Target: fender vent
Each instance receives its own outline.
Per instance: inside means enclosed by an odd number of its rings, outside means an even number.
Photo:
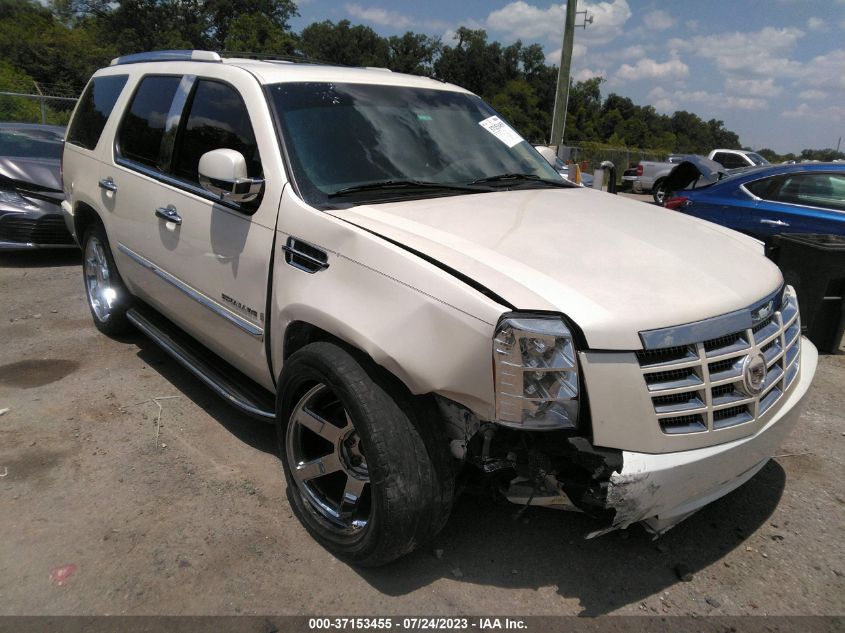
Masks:
[[[293,237],[289,237],[286,243],[282,248],[285,253],[285,261],[290,265],[311,274],[321,271],[329,267],[327,253],[305,242]]]

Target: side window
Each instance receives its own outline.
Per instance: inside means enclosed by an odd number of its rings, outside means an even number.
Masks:
[[[112,75],[92,78],[80,99],[79,104],[68,131],[67,142],[91,150],[95,149],[101,134],[119,96],[128,79],[128,75]]]
[[[745,186],[751,193],[760,198],[769,200],[772,199],[773,193],[777,191],[783,179],[782,177],[774,177],[772,178],[766,178],[749,183],[748,182]]]
[[[726,162],[726,158],[727,154],[721,152],[714,154],[713,159],[714,161],[720,163],[723,167],[727,168]]]
[[[738,155],[727,153],[717,153],[713,160],[720,163],[725,169],[731,169],[748,166],[747,162]]]
[[[262,171],[259,154],[254,134],[244,102],[238,93],[230,86],[216,81],[200,79],[197,83],[185,122],[177,140],[172,170],[174,175],[194,183],[198,182],[198,165],[200,157],[205,153],[214,149],[225,148],[236,150],[245,157],[249,177],[262,177]]]
[[[132,100],[130,107],[125,116],[118,134],[118,151],[121,157],[155,168],[159,161],[161,142],[164,134],[167,117],[174,96],[181,80],[181,76],[148,76],[142,80]]]
[[[800,205],[833,209],[840,211],[845,211],[845,175],[822,173],[815,173],[811,174],[798,174],[785,177],[783,185],[774,197],[778,201]]]

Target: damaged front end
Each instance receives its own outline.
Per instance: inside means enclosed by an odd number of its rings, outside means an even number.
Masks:
[[[560,432],[529,433],[488,425],[468,443],[468,461],[479,468],[489,483],[508,500],[519,505],[535,505],[570,510],[579,510],[604,521],[613,522],[614,511],[606,505],[611,476],[622,469],[622,452],[614,449],[596,449],[586,438]]]
[[[611,479],[623,470],[623,452],[619,450],[595,448],[587,438],[565,431],[526,432],[491,423],[481,423],[468,409],[439,397],[438,402],[450,438],[453,456],[471,466],[464,474],[468,486],[492,489],[512,503],[523,506],[529,505],[584,512],[611,527],[614,523],[615,511],[607,502]]]
[[[738,488],[760,471],[783,443],[798,421],[817,363],[817,354],[813,345],[804,339],[801,349],[801,370],[794,387],[785,397],[781,406],[765,419],[764,425],[752,436],[691,450],[651,454],[594,446],[590,439],[575,431],[524,431],[478,420],[466,409],[444,399],[438,399],[450,437],[454,456],[473,467],[467,475],[470,480],[495,490],[508,500],[524,507],[530,505],[584,512],[601,523],[586,537],[591,538],[638,523],[651,533],[662,534],[708,504]]]

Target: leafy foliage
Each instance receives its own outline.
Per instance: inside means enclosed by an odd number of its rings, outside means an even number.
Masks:
[[[528,139],[537,143],[547,142],[556,95],[557,67],[547,65],[541,45],[517,42],[508,46],[489,41],[485,30],[459,27],[453,42],[442,43],[437,37],[412,32],[383,38],[371,28],[345,20],[314,22],[297,34],[290,31],[290,19],[298,14],[295,0],[50,0],[49,9],[35,0],[0,0],[0,85],[31,93],[34,81],[54,91],[78,94],[94,70],[107,64],[113,56],[148,50],[191,48],[299,56],[341,65],[386,67],[394,71],[428,76],[462,86],[485,98]],[[602,99],[600,77],[571,84],[567,106],[566,143],[609,145],[630,148],[647,148],[656,152],[706,153],[715,148],[740,148],[739,137],[714,118],[706,122],[692,112],[678,111],[669,116],[613,93]],[[0,101],[0,118],[17,118],[39,113],[36,102],[11,105]],[[805,150],[798,156],[779,156],[771,150],[760,150],[769,159],[827,159],[845,156],[832,150]]]

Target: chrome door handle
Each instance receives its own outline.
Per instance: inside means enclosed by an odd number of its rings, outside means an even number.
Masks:
[[[766,224],[774,226],[779,226],[788,227],[789,223],[780,220],[760,219],[760,223]]]
[[[166,207],[160,207],[156,209],[155,214],[157,217],[181,226],[182,219],[173,205],[169,205]]]
[[[98,184],[100,188],[112,192],[117,192],[117,186],[111,177],[109,177],[104,179],[100,180]]]

